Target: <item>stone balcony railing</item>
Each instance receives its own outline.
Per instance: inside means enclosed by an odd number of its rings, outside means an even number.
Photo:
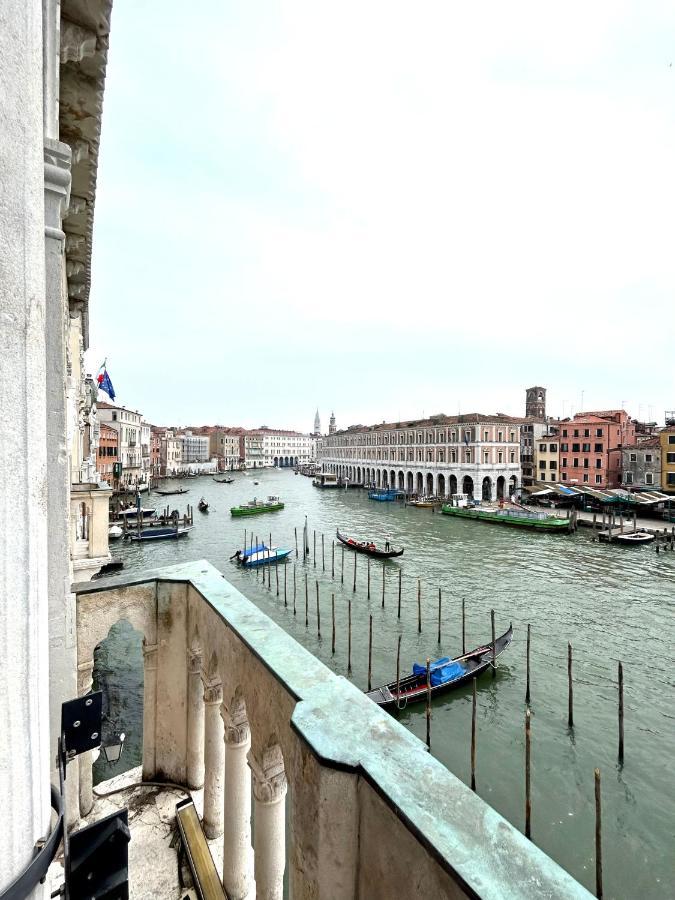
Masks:
[[[588,897],[587,891],[425,751],[425,745],[343,678],[335,675],[233,587],[210,563],[198,562],[77,587],[77,641],[80,692],[90,690],[95,649],[116,622],[125,618],[144,637],[143,780],[168,781],[193,788],[204,787],[204,828],[208,837],[223,836],[223,883],[229,898],[282,898],[285,869],[288,897],[338,900],[421,897],[541,898]],[[91,762],[82,756],[79,765],[81,811],[87,813],[92,805]]]

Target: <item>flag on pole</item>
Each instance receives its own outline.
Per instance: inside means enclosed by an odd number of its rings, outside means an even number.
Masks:
[[[104,359],[104,362],[100,368],[97,377],[97,381],[98,389],[104,391],[113,402],[115,399],[115,392],[106,367],[106,362]]]

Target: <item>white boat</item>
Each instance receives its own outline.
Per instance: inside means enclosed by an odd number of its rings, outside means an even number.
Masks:
[[[117,514],[123,518],[130,517],[137,518],[137,509],[135,506],[131,506],[121,511]],[[156,508],[141,508],[141,514],[144,519],[152,516],[156,513]]]
[[[117,540],[123,536],[123,530],[120,526],[114,525],[109,528],[108,537],[109,535],[109,540]]]

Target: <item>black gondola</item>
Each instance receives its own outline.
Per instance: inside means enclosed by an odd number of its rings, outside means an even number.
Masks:
[[[228,477],[226,477],[222,479],[216,478],[214,476],[213,480],[218,483],[227,484],[233,483],[235,479]]]
[[[492,665],[493,648],[491,643],[477,648],[464,655],[453,659],[446,658],[433,662],[430,668],[431,678],[431,697],[435,696],[460,685],[480,675]],[[395,708],[402,709],[409,703],[425,700],[427,693],[426,666],[417,665],[413,666],[413,673],[400,678],[398,684],[394,681],[365,693],[369,698],[382,707],[389,709]],[[508,630],[495,640],[495,658],[499,657],[508,647],[512,640],[513,629],[511,624]]]
[[[209,507],[209,503],[202,497],[199,501],[198,503],[198,507],[199,511],[204,512],[208,512]]]
[[[350,549],[356,552],[362,553],[372,557],[385,559],[403,556],[404,548],[394,549],[380,549],[372,542],[365,541],[363,542],[350,538],[345,538],[340,532],[338,528],[336,532],[338,540]]]

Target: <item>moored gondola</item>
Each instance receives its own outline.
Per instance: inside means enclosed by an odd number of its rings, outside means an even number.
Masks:
[[[394,548],[387,542],[384,549],[378,548],[374,542],[370,541],[358,541],[352,538],[348,538],[342,535],[338,528],[336,532],[338,540],[350,549],[356,552],[362,553],[372,557],[385,559],[403,556],[404,548]]]
[[[430,667],[431,695],[433,697],[477,677],[492,665],[493,647],[490,643],[479,647],[462,656],[451,659],[446,657],[433,662]],[[398,682],[394,681],[367,692],[367,696],[380,706],[389,709],[397,708],[402,709],[409,703],[425,700],[427,693],[426,665],[414,664],[412,673],[401,677]],[[511,624],[507,631],[495,640],[495,658],[499,657],[508,647],[512,640],[513,630]]]

